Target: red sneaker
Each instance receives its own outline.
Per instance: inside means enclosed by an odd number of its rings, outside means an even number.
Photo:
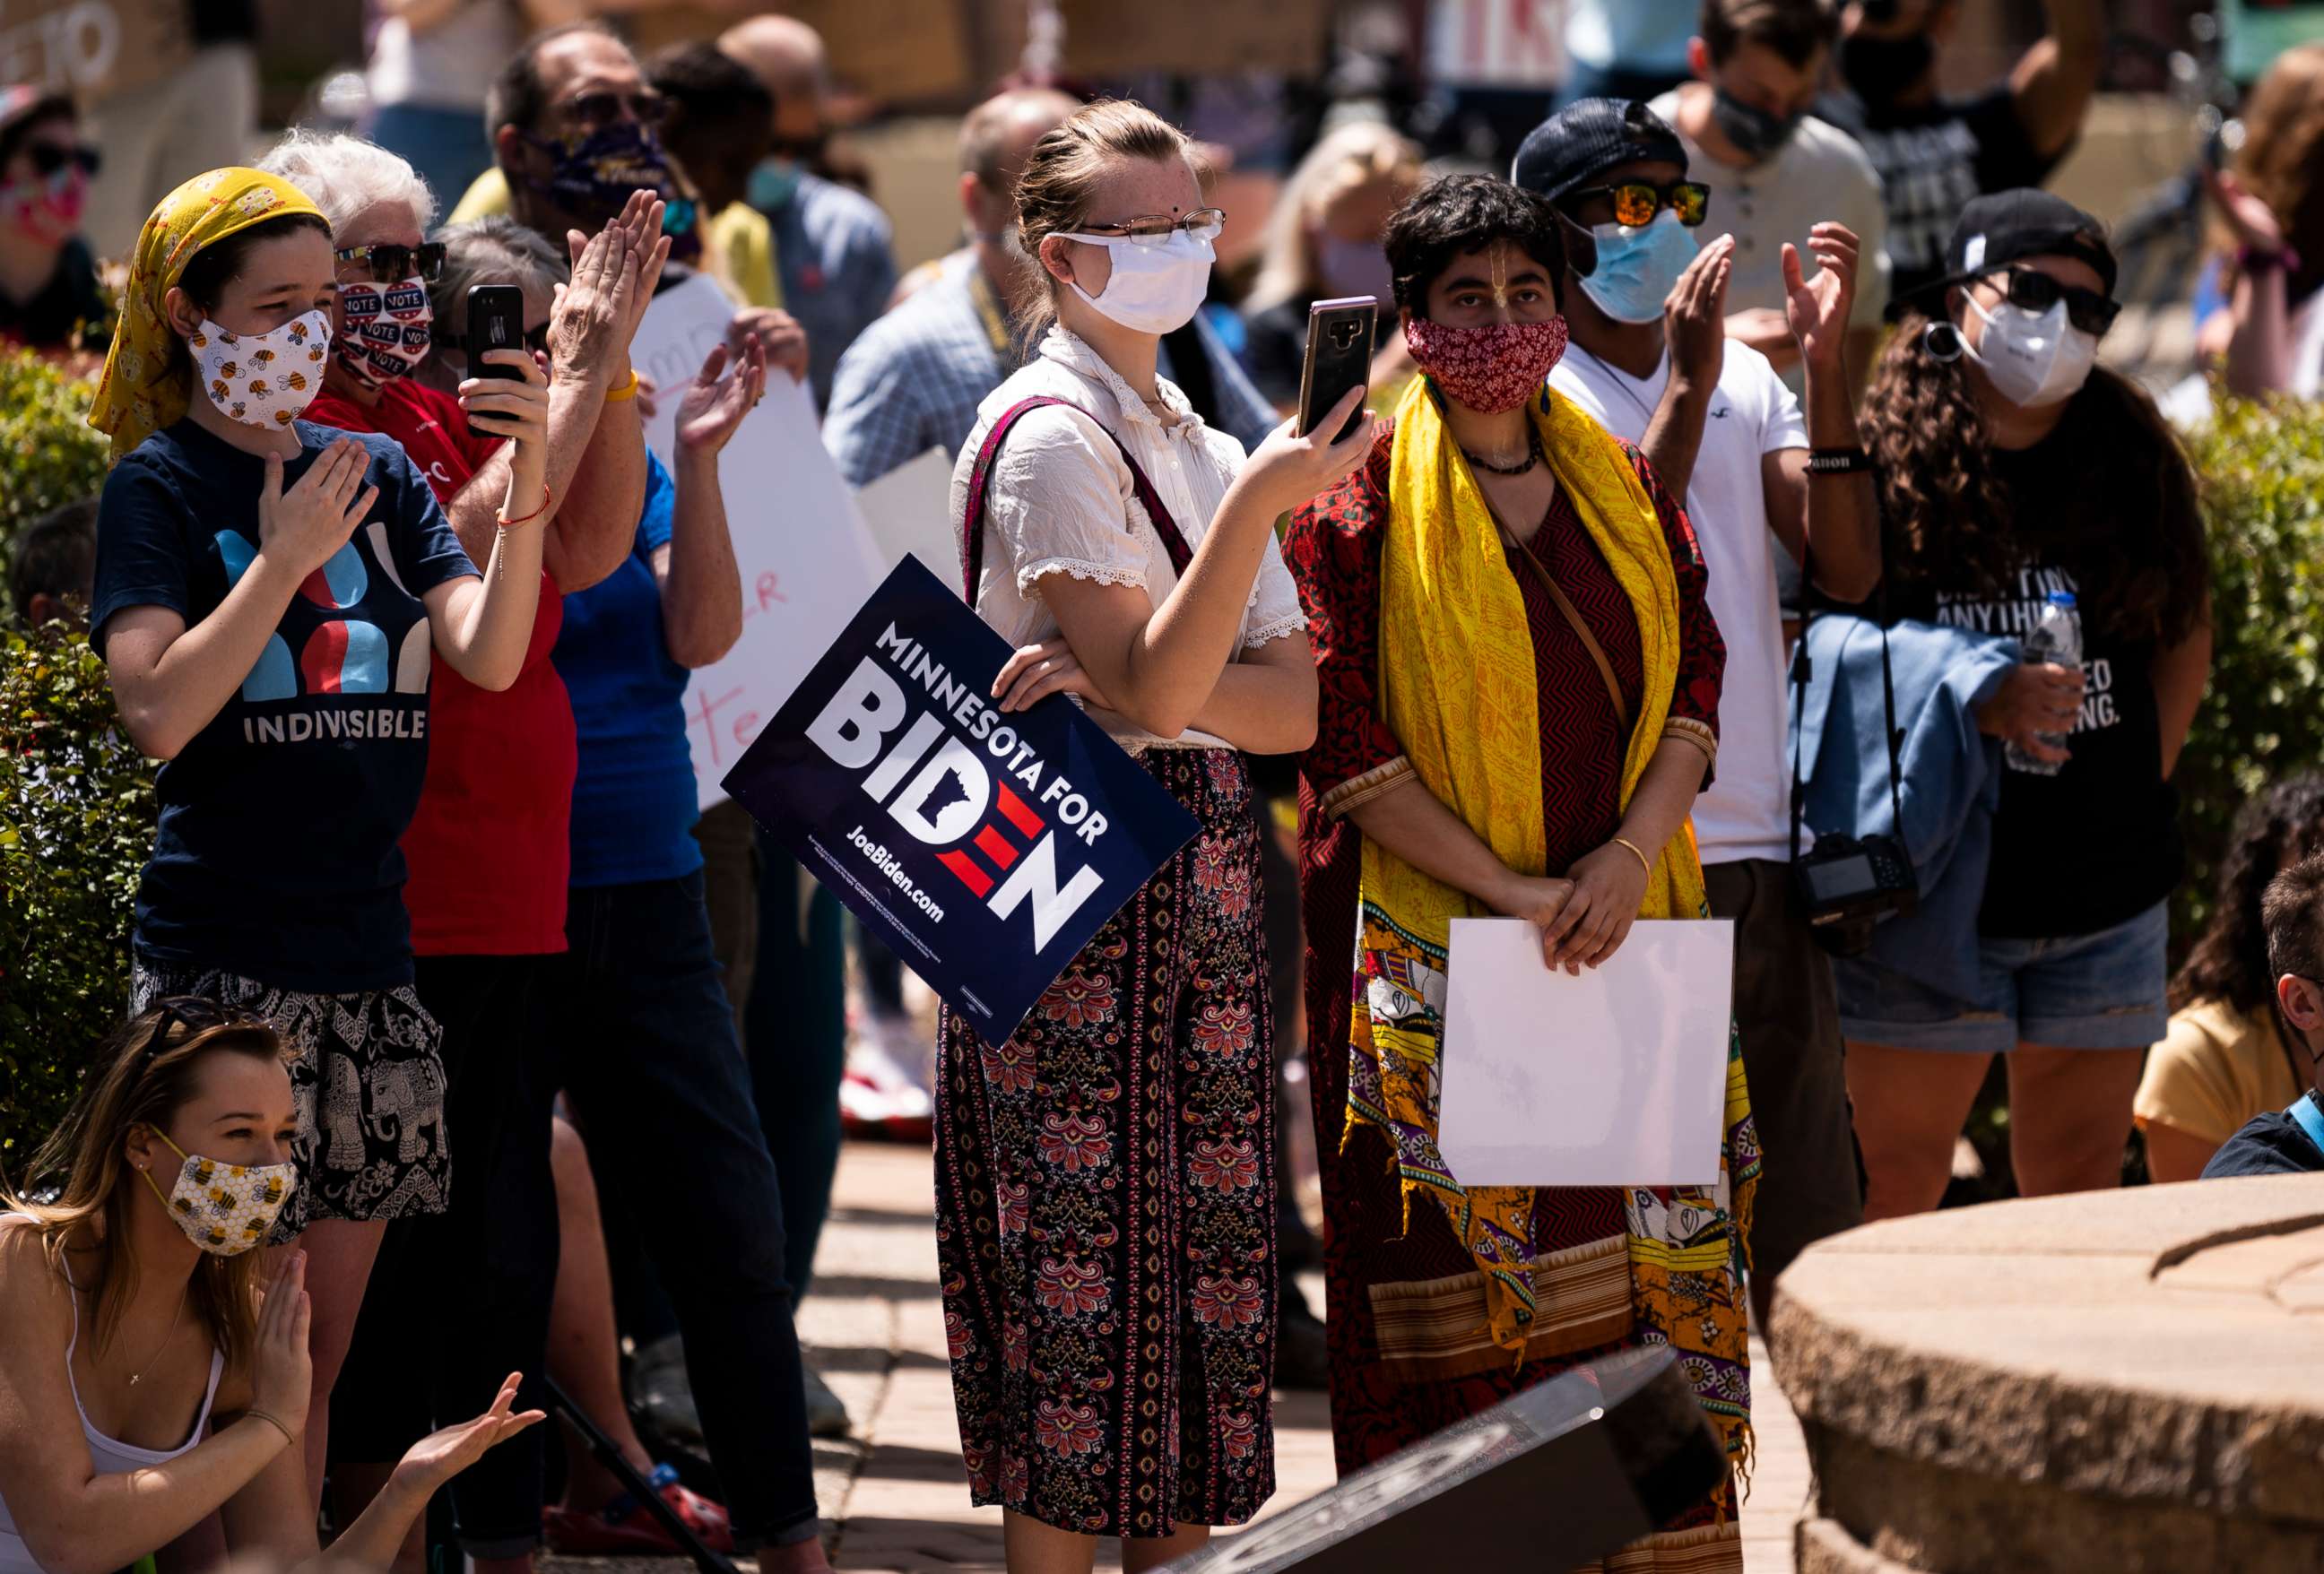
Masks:
[[[647,1506],[627,1491],[594,1513],[555,1506],[544,1509],[543,1523],[547,1542],[551,1551],[570,1555],[598,1555],[628,1553],[670,1554],[684,1551]],[[701,1541],[713,1551],[726,1554],[734,1549],[726,1510],[681,1485],[675,1467],[657,1463],[646,1479]]]

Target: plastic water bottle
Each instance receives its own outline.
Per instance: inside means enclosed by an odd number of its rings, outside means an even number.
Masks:
[[[2022,642],[2023,661],[2033,665],[2052,664],[2079,669],[2082,664],[2082,640],[2076,599],[2072,593],[2052,592],[2034,631]],[[2041,776],[2056,776],[2061,765],[2034,757],[2014,742],[2006,747],[2006,759],[2010,769]],[[2035,736],[2054,749],[2064,750],[2070,746],[2065,733],[2039,732]]]

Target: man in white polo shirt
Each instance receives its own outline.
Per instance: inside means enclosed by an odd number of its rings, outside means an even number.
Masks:
[[[1812,940],[1791,877],[1784,652],[1775,593],[1775,550],[1800,557],[1812,540],[1817,586],[1842,602],[1869,595],[1879,575],[1878,515],[1849,397],[1846,344],[1858,258],[1857,238],[1841,225],[1816,225],[1807,241],[1821,270],[1806,281],[1795,248],[1785,244],[1786,313],[1805,372],[1805,414],[1764,354],[1723,334],[1733,240],[1708,223],[1716,196],[1689,179],[1685,151],[1672,129],[1640,103],[1591,98],[1566,107],[1527,136],[1512,175],[1596,238],[1597,263],[1587,278],[1569,274],[1563,295],[1572,345],[1550,381],[1616,435],[1638,445],[1671,492],[1682,497],[1709,566],[1709,603],[1728,647],[1717,771],[1693,812],[1713,913],[1737,923],[1735,1008],[1764,1164],[1752,1234],[1754,1310],[1763,1329],[1775,1276],[1811,1242],[1855,1224],[1861,1214],[1829,958]],[[1697,229],[1720,236],[1698,250]]]

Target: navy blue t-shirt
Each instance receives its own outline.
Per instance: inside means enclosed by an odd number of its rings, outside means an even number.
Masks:
[[[431,638],[420,596],[440,584],[476,573],[427,483],[392,437],[365,433],[355,437],[370,453],[366,482],[380,492],[364,525],[296,594],[240,690],[158,775],[159,828],[135,903],[135,949],[155,962],[227,970],[280,989],[346,994],[400,985],[412,977],[399,840],[415,811],[424,780]],[[194,627],[215,611],[255,557],[264,462],[185,419],[141,443],[108,476],[101,500],[91,626],[100,651],[113,615],[141,604],[168,607]],[[283,467],[286,491],[342,433],[300,421],[295,428],[302,452]]]
[[[564,597],[564,625],[552,656],[567,690],[575,716],[579,757],[571,821],[571,886],[594,888],[680,878],[703,867],[701,850],[691,831],[699,812],[684,708],[689,673],[669,656],[659,585],[650,567],[651,554],[671,539],[676,488],[667,470],[650,455],[644,502],[631,556],[604,582]]]
[[[2324,1154],[2293,1115],[2285,1111],[2266,1111],[2250,1119],[2215,1153],[2200,1174],[2203,1179],[2264,1174],[2324,1173]],[[2304,1095],[2313,1108],[2324,1114],[2324,1098],[2313,1091]]]

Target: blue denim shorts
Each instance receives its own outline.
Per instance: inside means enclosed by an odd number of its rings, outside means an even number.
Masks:
[[[2094,934],[2035,940],[1985,937],[1979,941],[1978,984],[1975,999],[1960,999],[1865,958],[1835,958],[1834,968],[1843,1033],[1849,1040],[1910,1049],[1973,1053],[2006,1052],[2020,1045],[2082,1049],[2144,1049],[2163,1037],[2166,1028],[2168,905],[2160,903],[2134,918]]]

